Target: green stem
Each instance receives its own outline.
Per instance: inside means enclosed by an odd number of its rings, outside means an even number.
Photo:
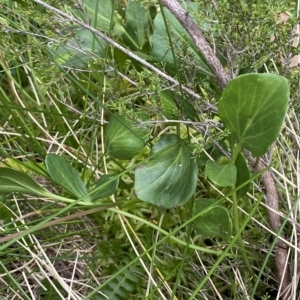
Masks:
[[[241,253],[245,263],[251,275],[251,276],[255,276],[253,271],[247,255],[244,243],[242,238],[242,234],[238,233],[240,229],[239,221],[238,200],[236,191],[232,193],[233,201],[233,220],[235,232],[237,236],[237,242],[239,246],[242,253]],[[235,164],[236,160],[241,149],[241,146],[242,145],[238,144],[234,147],[232,155],[232,163]],[[233,186],[233,190],[237,187]]]
[[[242,238],[242,236],[239,232],[240,228],[239,221],[238,202],[237,195],[235,191],[233,194],[233,220],[235,232],[237,236],[237,242],[240,248],[242,256],[249,272],[250,272],[251,276],[254,276],[254,273],[248,258],[245,248]]]

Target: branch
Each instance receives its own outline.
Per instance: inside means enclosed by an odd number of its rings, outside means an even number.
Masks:
[[[212,49],[206,40],[198,26],[185,10],[182,8],[176,0],[160,0],[172,13],[187,31],[197,47],[204,57],[208,65],[213,72],[222,91],[230,80],[229,75],[225,71],[222,65]]]

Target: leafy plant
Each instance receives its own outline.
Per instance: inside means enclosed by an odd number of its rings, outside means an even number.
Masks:
[[[269,286],[277,286],[272,276],[274,269],[272,260],[263,260],[271,255],[270,233],[260,228],[269,226],[265,209],[260,204],[262,195],[257,178],[269,168],[259,168],[257,175],[248,165],[256,158],[256,167],[284,129],[281,143],[274,146],[273,167],[283,171],[278,183],[280,193],[286,198],[282,188],[294,180],[295,163],[287,162],[291,157],[296,137],[297,117],[288,122],[288,130],[282,126],[287,113],[289,96],[296,100],[297,71],[284,68],[281,63],[283,53],[289,55],[290,26],[296,22],[296,18],[282,25],[276,23],[278,12],[291,11],[294,4],[274,2],[271,7],[266,1],[251,2],[218,1],[217,5],[202,0],[183,3],[186,18],[191,17],[198,25],[231,77],[224,90],[217,86],[216,74],[188,31],[167,8],[161,5],[167,1],[101,1],[65,2],[61,10],[25,0],[1,6],[1,22],[3,26],[0,57],[1,71],[0,96],[1,140],[0,192],[1,196],[0,215],[5,233],[0,238],[4,269],[9,278],[3,289],[5,294],[10,281],[25,296],[28,286],[22,284],[24,271],[16,281],[9,272],[12,257],[18,256],[25,267],[32,254],[33,262],[40,258],[40,249],[54,248],[56,244],[67,252],[60,254],[63,259],[71,258],[90,285],[82,286],[80,280],[70,286],[59,277],[49,286],[49,280],[43,280],[49,291],[38,289],[34,292],[46,299],[66,294],[77,298],[76,288],[89,299],[124,299],[128,298],[193,299],[197,297],[241,299],[251,294],[261,298],[270,292]],[[272,233],[275,242],[282,231],[289,231],[288,226]],[[39,263],[31,273],[39,272],[43,265]],[[51,11],[61,16],[65,22],[52,15]],[[289,216],[290,203],[283,210]],[[242,275],[233,277],[233,269]],[[52,267],[45,258],[47,269]],[[267,284],[259,278],[263,275]]]

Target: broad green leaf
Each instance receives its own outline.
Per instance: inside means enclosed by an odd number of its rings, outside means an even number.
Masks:
[[[111,28],[112,15],[113,11],[112,4],[110,0],[100,0],[102,1],[94,0],[86,0],[82,2],[85,9],[85,11],[83,14],[82,10],[73,10],[73,13],[79,18],[86,22],[86,18],[88,17],[88,20],[91,25],[92,26],[97,29],[103,32],[109,33],[112,27]]]
[[[105,174],[101,176],[101,177],[97,182],[95,188],[96,189],[100,188],[99,189],[99,190],[91,195],[93,201],[94,200],[99,200],[108,197],[114,193],[115,193],[119,183],[119,178],[112,179],[113,176],[107,175]]]
[[[226,87],[219,102],[218,107],[219,115],[227,128],[236,136],[238,144],[251,152],[254,157],[262,156],[276,139],[279,133],[287,111],[289,96],[289,89],[287,80],[283,77],[275,74],[245,74],[233,79]]]
[[[178,145],[181,141],[181,139],[175,134],[169,134],[164,136],[152,147],[150,155],[153,155],[159,152],[172,146],[178,146]]]
[[[13,192],[28,193],[32,193],[40,195],[45,195],[47,192],[29,176],[21,172],[8,168],[0,168],[0,193],[9,193]]]
[[[64,44],[51,44],[49,47],[50,52],[57,64],[69,67],[82,68],[87,66],[91,59],[91,52],[98,56],[96,57],[105,58],[106,56],[106,48],[107,42],[100,38],[95,36],[93,33],[86,29],[79,28],[75,28],[71,29],[76,33]],[[68,33],[61,32],[62,37]]]
[[[57,155],[53,154],[48,154],[45,161],[47,170],[53,181],[54,181],[67,191],[72,195],[76,196],[78,198],[85,196],[88,192],[86,187],[84,183],[80,177],[78,173],[71,165],[71,164],[61,157]],[[91,199],[90,195],[83,200],[90,201]]]
[[[146,41],[146,36],[148,28],[149,23],[148,22],[148,14],[146,9],[142,5],[139,1],[129,0],[126,7],[126,24],[125,28],[126,32],[124,35],[125,39],[130,41],[134,45],[136,49],[141,50],[143,46]]]
[[[130,160],[140,152],[146,143],[146,139],[150,131],[149,128],[140,126],[137,120],[132,120],[127,117],[121,115],[117,113],[111,116],[111,118],[107,126],[105,133],[105,143],[106,149],[109,155],[117,159],[126,160]],[[144,120],[145,118],[143,115],[140,120]],[[135,118],[140,118],[138,114]]]
[[[198,66],[199,72],[206,75],[211,73],[202,56],[197,49],[194,43],[189,35],[173,14],[167,9],[163,8],[171,32],[172,40],[173,45],[175,49],[175,53],[186,47],[186,41],[188,45],[187,50],[187,55],[191,56],[191,61],[193,61],[194,65]],[[166,68],[170,73],[174,74],[176,71],[173,55],[170,48],[170,43],[166,29],[164,20],[162,14],[158,13],[154,20],[154,30],[152,40],[152,53],[153,57],[162,62],[166,63]],[[189,2],[188,5],[189,10],[194,12],[196,15],[199,10],[198,4],[193,2]],[[183,5],[185,8],[186,4]]]
[[[248,167],[247,163],[244,157],[240,152],[237,157],[235,165],[236,165],[237,169],[237,175],[236,188],[250,179],[250,171]],[[240,198],[244,196],[248,191],[250,184],[249,182],[248,184],[243,187],[237,191],[237,197]]]
[[[199,217],[195,219],[194,223],[194,227],[196,231],[202,235],[212,237],[221,237],[225,241],[229,241],[232,233],[232,224],[229,212],[226,208],[220,205],[216,205],[212,206],[216,200],[212,199],[203,198],[201,199],[197,199],[194,204],[193,211],[193,217],[201,212],[204,212]]]
[[[183,140],[182,140],[175,135],[168,135],[164,137],[155,145],[153,153],[151,153],[150,160],[135,169],[135,191],[138,198],[146,202],[148,202],[164,208],[170,208],[185,204],[192,196],[196,188],[198,173],[198,167],[191,154],[189,149]]]
[[[218,163],[210,160],[206,162],[206,167],[205,172],[209,179],[213,181],[216,184],[223,187],[235,185],[237,176],[237,171],[236,166],[231,163],[225,164]]]

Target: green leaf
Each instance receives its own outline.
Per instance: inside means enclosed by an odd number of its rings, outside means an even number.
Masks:
[[[196,200],[194,204],[193,211],[193,217],[201,212],[204,212],[199,217],[195,219],[194,223],[194,227],[197,232],[202,235],[212,237],[221,237],[226,243],[230,239],[232,232],[232,224],[229,212],[225,207],[218,205],[211,206],[217,201],[213,199],[202,198]]]
[[[185,99],[184,98],[181,102],[181,97],[177,100],[177,104],[175,101],[176,94],[172,91],[168,90],[165,90],[160,92],[160,103],[158,103],[160,107],[162,115],[167,119],[172,120],[177,120],[178,118],[179,110],[184,114],[186,118],[196,122],[196,121],[200,121],[197,113],[196,112],[194,107]],[[174,123],[168,123],[165,125],[174,125]]]
[[[178,118],[178,107],[174,100],[174,92],[169,90],[165,90],[160,92],[160,100],[161,112],[164,117],[169,120],[177,120]],[[171,125],[174,123],[168,123],[165,125]]]
[[[46,191],[30,177],[27,175],[21,172],[8,168],[0,168],[0,193],[10,193],[14,192],[27,193],[32,193],[40,195],[46,195],[47,191]]]
[[[172,13],[167,9],[163,8],[168,24],[169,24],[172,38],[172,42],[175,49],[175,53],[186,47],[185,44],[188,43],[187,51],[187,55],[191,56],[191,62],[199,68],[199,72],[206,75],[211,73],[202,56],[197,49],[193,41],[187,32]],[[159,61],[166,63],[166,68],[170,73],[174,74],[176,71],[173,55],[170,48],[170,43],[166,29],[164,20],[162,14],[158,13],[154,20],[154,28],[152,40],[152,55]],[[189,2],[188,5],[190,11],[192,11],[196,16],[199,12],[199,6],[197,3]],[[185,3],[183,6],[186,7]]]
[[[191,155],[190,151],[185,142],[175,135],[168,135],[160,139],[160,140],[153,148],[149,161],[136,168],[135,173],[135,191],[138,198],[146,202],[148,202],[164,208],[170,208],[185,204],[192,196],[196,188],[198,173],[198,167]]]
[[[240,152],[237,157],[235,165],[236,165],[237,169],[237,175],[236,188],[250,179],[250,171],[248,167],[247,163],[244,157]],[[239,198],[243,197],[247,193],[249,189],[250,183],[249,183],[237,191],[237,197]]]
[[[225,125],[236,136],[238,145],[249,150],[254,157],[262,156],[276,139],[279,133],[287,112],[289,96],[289,89],[287,80],[283,77],[275,74],[245,74],[233,79],[226,87],[219,102],[218,107],[219,115]]]
[[[86,0],[82,2],[85,9],[85,11],[83,14],[82,10],[73,10],[73,12],[77,17],[86,22],[86,18],[88,17],[88,20],[91,25],[92,26],[97,29],[103,32],[109,33],[112,27],[111,26],[112,16],[113,10],[112,5],[110,0],[100,0],[102,1],[94,0]]]
[[[78,198],[85,196],[88,192],[86,187],[84,183],[80,177],[78,173],[66,160],[59,156],[54,154],[48,154],[45,161],[48,173],[54,181],[67,191],[72,195]],[[84,199],[86,201],[90,201],[91,197],[89,196]]]
[[[108,197],[114,193],[117,189],[119,182],[119,178],[116,178],[112,180],[113,176],[112,176],[105,174],[101,176],[101,177],[97,182],[95,188],[96,189],[98,188],[100,189],[99,190],[91,195],[93,201],[94,200],[99,200]],[[100,188],[99,187],[103,186]]]
[[[223,187],[235,185],[237,176],[237,171],[236,166],[231,163],[225,164],[218,163],[210,160],[206,162],[206,167],[205,171],[207,176],[211,180],[216,184]]]
[[[151,129],[139,126],[138,122],[116,113],[111,118],[107,126],[105,133],[105,143],[106,149],[109,155],[117,159],[125,160],[129,160],[138,154],[142,150],[146,143],[146,139]],[[137,115],[136,117],[144,121],[146,117]]]
[[[65,45],[61,44],[51,44],[49,47],[50,52],[57,64],[69,67],[82,68],[87,66],[91,59],[91,53],[93,53],[99,57],[104,58],[106,57],[106,50],[107,42],[100,38],[95,36],[93,33],[86,29],[72,28],[76,32],[71,39],[69,39]],[[68,33],[61,32],[62,37]],[[66,32],[69,29],[65,29]]]
[[[147,10],[143,7],[141,3],[137,1],[129,0],[127,4],[126,11],[126,24],[125,28],[126,32],[125,36],[129,34],[130,38],[125,38],[125,39],[131,41],[138,50],[141,50],[143,46],[146,41],[146,36],[148,28],[149,23],[148,22],[148,15]]]

